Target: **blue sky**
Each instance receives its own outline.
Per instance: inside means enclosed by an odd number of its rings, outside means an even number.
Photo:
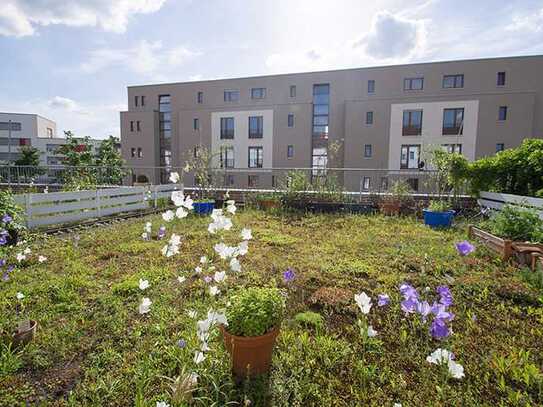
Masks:
[[[0,11],[0,110],[42,114],[56,121],[59,132],[69,128],[79,135],[103,138],[110,134],[119,135],[119,111],[126,109],[126,85],[218,78],[438,60],[518,55],[543,54],[543,1],[437,0],[378,0],[370,2],[361,0],[197,0],[2,0]]]

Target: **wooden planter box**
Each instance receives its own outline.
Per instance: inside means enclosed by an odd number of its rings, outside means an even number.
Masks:
[[[516,257],[517,262],[521,265],[527,266],[531,267],[532,271],[535,271],[537,266],[537,259],[543,257],[543,244],[539,244],[519,242],[513,242],[512,246]]]
[[[512,241],[507,239],[503,239],[483,230],[476,227],[472,225],[468,225],[468,233],[469,237],[478,239],[480,241],[487,247],[492,250],[496,252],[501,256],[503,260],[508,260],[512,256],[513,252]]]

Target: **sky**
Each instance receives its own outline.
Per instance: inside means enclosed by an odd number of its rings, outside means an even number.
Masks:
[[[119,112],[127,109],[127,86],[165,82],[175,82],[416,62],[488,57],[543,54],[543,0],[506,1],[474,0],[402,0],[154,0],[1,0],[0,15],[0,112],[36,113],[56,121],[59,135],[65,130],[71,130],[77,135],[104,138],[111,134],[119,137]]]

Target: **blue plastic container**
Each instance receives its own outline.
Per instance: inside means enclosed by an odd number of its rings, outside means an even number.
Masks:
[[[197,214],[204,215],[211,214],[214,208],[214,203],[215,202],[212,201],[208,202],[193,202],[194,212]]]
[[[456,211],[452,210],[441,212],[430,211],[429,209],[423,209],[424,219],[424,223],[429,226],[433,228],[438,228],[440,227],[447,228],[451,226],[451,225]]]

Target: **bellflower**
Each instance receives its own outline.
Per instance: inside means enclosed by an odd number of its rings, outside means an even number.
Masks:
[[[294,280],[296,276],[295,275],[294,270],[293,270],[290,268],[283,273],[283,277],[285,281],[286,282],[288,283]]]
[[[241,266],[239,261],[235,257],[230,260],[230,267],[233,272],[240,272],[241,270]]]
[[[157,234],[157,238],[158,240],[162,240],[166,235],[166,227],[164,226],[160,226],[160,227]]]
[[[204,276],[204,278],[203,278],[205,283],[209,284],[212,280],[213,282],[213,278],[209,276]]]
[[[184,339],[181,339],[177,342],[177,346],[182,349],[186,347],[186,341]]]
[[[141,314],[145,314],[149,312],[150,311],[150,307],[152,303],[150,299],[146,297],[145,296],[142,300],[141,304],[139,306],[139,313]]]
[[[184,283],[186,279],[186,277],[182,276],[178,276],[180,277],[177,277],[178,282],[180,283]]]
[[[379,294],[378,297],[378,301],[377,305],[380,307],[382,307],[387,305],[390,303],[390,299],[388,295],[389,294]]]
[[[431,335],[436,339],[441,339],[445,338],[449,336],[450,332],[445,320],[435,317],[431,324],[430,331]]]
[[[213,279],[217,283],[223,282],[226,278],[226,272],[224,271],[220,272],[215,272]]]
[[[415,313],[416,310],[419,302],[417,298],[415,297],[409,297],[400,303],[402,311],[406,314],[413,313]]]
[[[196,351],[195,354],[194,358],[194,362],[195,364],[199,364],[205,360],[205,356],[203,352],[199,351]]]
[[[416,307],[416,311],[421,315],[423,322],[426,322],[426,319],[428,315],[432,312],[432,308],[428,302],[426,301],[418,302],[418,303]]]
[[[168,210],[162,214],[162,217],[164,221],[169,222],[173,220],[175,216],[174,212],[172,210]]]
[[[220,294],[220,290],[215,286],[211,286],[209,289],[209,293],[211,296],[215,296],[219,294]]]
[[[243,228],[241,232],[241,234],[242,240],[247,241],[252,239],[252,233],[251,229]]]
[[[19,300],[21,300],[25,298],[24,294],[20,293],[22,292],[17,292],[16,294],[16,298]]]
[[[440,296],[440,303],[445,306],[449,306],[453,304],[453,300],[452,295],[448,287],[446,286],[438,286],[436,290]]]
[[[354,299],[355,297],[355,301],[363,314],[367,314],[369,313],[372,306],[371,298],[364,292],[362,292],[358,294],[355,294]]]
[[[11,222],[12,222],[13,218],[8,214],[4,214],[2,218],[2,222],[5,224],[7,224]]]
[[[247,254],[248,252],[248,241],[243,241],[238,245],[237,249],[237,253],[241,256],[243,256]]]
[[[0,234],[0,245],[2,245],[2,246],[6,244],[7,242],[7,240],[5,236],[6,235]]]
[[[178,183],[180,179],[178,172],[171,172],[169,178],[169,180],[173,183]]]
[[[368,337],[375,337],[379,334],[378,333],[377,331],[373,329],[372,325],[369,325],[367,329],[367,333]]]
[[[139,288],[140,290],[144,290],[148,288],[149,287],[149,283],[148,280],[139,279]]]
[[[438,365],[442,365],[447,364],[448,369],[449,373],[453,378],[460,379],[465,376],[464,372],[464,368],[458,363],[454,361],[454,354],[445,349],[439,348],[436,350],[426,358],[427,362]]]
[[[469,242],[467,240],[460,242],[459,242],[455,244],[456,248],[458,252],[461,256],[466,256],[475,251],[475,247]]]

